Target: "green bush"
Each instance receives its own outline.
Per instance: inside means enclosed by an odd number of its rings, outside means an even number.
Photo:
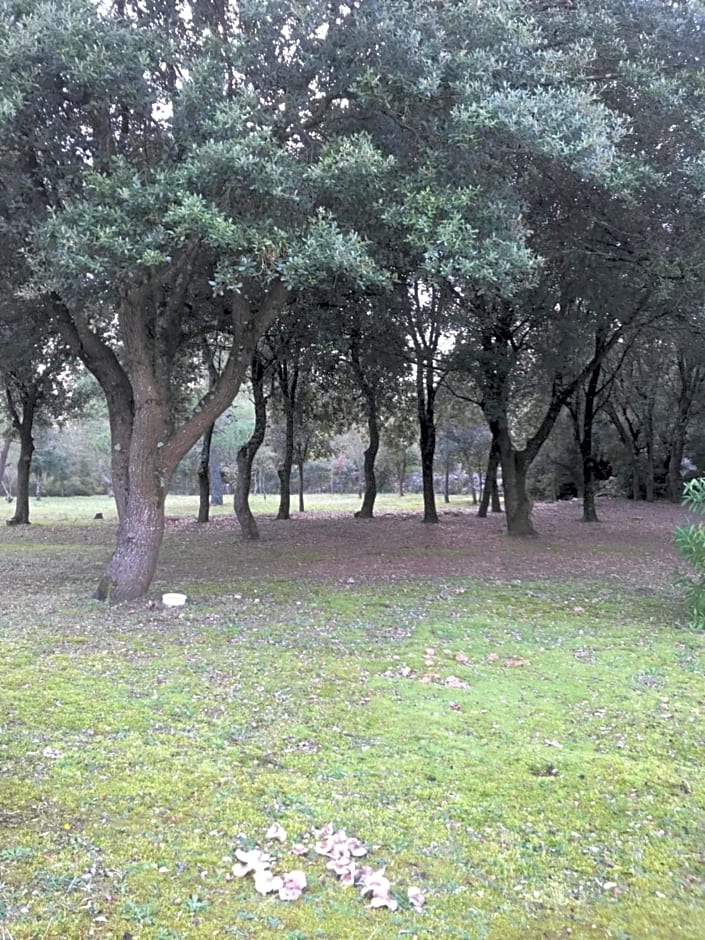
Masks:
[[[701,628],[705,626],[705,523],[692,523],[676,528],[674,539],[681,556],[693,566],[695,577],[683,578],[680,583],[686,587],[686,601],[690,619],[690,626]],[[705,516],[705,478],[696,478],[685,484],[683,496],[683,504],[686,508]]]

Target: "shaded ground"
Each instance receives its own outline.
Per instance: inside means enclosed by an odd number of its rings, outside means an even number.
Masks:
[[[601,523],[589,526],[579,521],[580,505],[568,502],[537,504],[534,515],[539,537],[527,539],[508,538],[503,515],[491,515],[482,521],[471,508],[442,509],[440,525],[423,525],[418,514],[387,513],[373,520],[354,520],[349,515],[299,516],[286,523],[267,518],[261,521],[261,543],[254,544],[243,541],[232,521],[221,518],[204,529],[191,522],[171,520],[159,577],[178,576],[185,538],[212,541],[214,552],[204,577],[216,577],[219,568],[248,578],[264,571],[270,576],[302,575],[321,579],[347,577],[369,581],[448,577],[469,577],[504,581],[549,580],[617,582],[637,588],[662,590],[671,586],[678,560],[672,541],[673,529],[684,521],[684,509],[668,504],[634,504],[625,500],[611,500],[601,505]]]
[[[587,525],[580,521],[580,504],[573,502],[536,504],[533,517],[540,536],[530,539],[508,538],[502,514],[478,520],[475,509],[457,505],[441,510],[441,524],[424,526],[418,513],[383,513],[373,520],[354,520],[350,513],[306,513],[286,522],[260,516],[261,541],[257,543],[243,541],[234,518],[220,515],[204,527],[187,518],[170,518],[154,590],[177,586],[180,580],[222,581],[224,589],[252,577],[346,579],[382,581],[445,577],[476,578],[504,581],[550,580],[607,582],[650,591],[669,591],[678,563],[671,534],[686,519],[683,508],[666,503],[650,504],[611,499],[600,502],[600,524]],[[58,525],[0,529],[0,579],[13,588],[55,584],[63,589],[97,579],[113,545],[114,525],[94,521],[86,526]]]

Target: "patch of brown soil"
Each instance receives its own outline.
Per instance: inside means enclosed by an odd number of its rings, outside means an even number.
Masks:
[[[302,514],[284,522],[269,518],[260,519],[261,541],[244,541],[234,520],[221,517],[203,527],[186,520],[171,520],[169,526],[159,575],[176,577],[183,562],[185,576],[184,540],[203,544],[203,578],[216,578],[226,567],[230,577],[295,577],[393,581],[402,579],[462,577],[509,581],[542,580],[618,582],[632,587],[661,590],[672,583],[678,560],[672,539],[674,529],[685,520],[683,508],[668,504],[649,504],[610,499],[599,502],[600,524],[586,524],[580,521],[581,507],[577,502],[535,504],[534,520],[539,536],[523,539],[507,537],[503,515],[491,515],[482,521],[473,508],[441,509],[439,525],[424,524],[418,514],[385,513],[372,520],[356,520],[349,514]]]

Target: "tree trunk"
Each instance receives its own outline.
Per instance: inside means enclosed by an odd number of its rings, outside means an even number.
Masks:
[[[287,426],[287,433],[285,443],[285,449],[283,457],[277,468],[277,474],[280,486],[280,493],[279,506],[276,518],[278,520],[290,520],[291,490],[291,475],[293,464],[293,433],[290,439]]]
[[[399,497],[405,497],[405,482],[407,463],[406,451],[404,451],[401,459],[397,465],[398,491]]]
[[[374,506],[377,494],[377,489],[375,469],[375,464],[380,442],[376,403],[372,397],[368,395],[367,401],[368,411],[368,427],[369,441],[368,446],[364,452],[364,479],[365,485],[363,502],[361,507],[355,514],[355,518],[373,518]]]
[[[512,536],[532,536],[537,535],[531,520],[532,504],[527,492],[527,472],[530,465],[524,452],[516,450],[512,442],[508,429],[501,423],[492,431],[497,440],[503,481],[506,522],[508,534]]]
[[[212,440],[215,424],[213,423],[208,428],[203,436],[198,469],[199,498],[198,523],[206,523],[209,521],[210,499],[210,455]]]
[[[5,431],[3,435],[3,443],[0,452],[0,484],[5,492],[8,502],[10,497],[10,492],[5,480],[5,476],[10,447],[14,436],[14,428],[11,424]]]
[[[420,410],[420,442],[422,473],[424,512],[423,523],[438,523],[439,519],[436,507],[433,473],[435,446],[435,429],[432,418],[428,420],[426,413],[422,415]]]
[[[133,600],[142,595],[148,590],[155,574],[164,531],[165,517],[164,508],[165,490],[161,484],[159,471],[153,460],[143,459],[138,468],[130,461],[130,492],[124,519],[119,528],[116,548],[94,595],[97,599],[117,603]]]
[[[249,440],[239,448],[236,460],[237,464],[237,472],[234,490],[234,510],[244,538],[252,540],[259,540],[259,529],[249,504],[249,498],[252,482],[252,468],[257,453],[265,437],[267,418],[264,388],[264,366],[260,356],[256,353],[252,356],[250,374],[254,402],[255,420],[253,430]]]
[[[18,435],[20,447],[17,469],[15,510],[13,517],[6,523],[10,525],[25,525],[30,523],[29,514],[29,503],[31,464],[34,451],[33,433],[34,409],[25,402],[21,423],[16,428]]]
[[[493,512],[495,511],[494,506],[494,500],[499,498],[497,484],[497,472],[499,461],[499,449],[497,443],[493,437],[488,458],[488,462],[485,477],[478,513],[478,518],[486,518],[490,503],[491,497],[493,501]]]
[[[584,396],[582,432],[579,436],[582,470],[583,494],[583,514],[582,521],[589,523],[598,522],[595,500],[595,468],[594,445],[594,422],[600,374],[603,362],[597,361],[590,375]]]
[[[449,480],[450,482],[450,460],[447,455],[445,460],[444,475],[444,503],[446,504],[450,503]]]
[[[497,466],[491,483],[491,511],[494,515],[502,512],[502,507],[499,492],[497,473]]]
[[[301,513],[305,512],[304,497],[304,462],[301,460],[297,461],[298,477],[298,508]]]
[[[290,520],[291,490],[291,476],[293,464],[295,429],[296,398],[299,370],[298,358],[294,356],[293,363],[280,362],[278,366],[279,383],[285,415],[285,432],[284,451],[277,470],[280,486],[280,497],[277,520]]]
[[[224,502],[223,480],[220,461],[211,448],[209,462],[210,506],[222,506]]]

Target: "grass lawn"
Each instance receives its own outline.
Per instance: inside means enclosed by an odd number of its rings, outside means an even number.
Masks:
[[[605,547],[625,568],[625,580],[570,575],[531,578],[534,543],[513,544],[510,561],[522,576],[492,578],[462,574],[441,525],[421,549],[382,541],[378,556],[396,572],[394,579],[362,576],[336,547],[314,540],[315,516],[266,532],[261,545],[247,546],[232,531],[174,522],[152,596],[142,602],[110,610],[86,598],[112,546],[114,509],[108,500],[53,500],[32,505],[35,526],[0,531],[0,940],[197,940],[275,937],[285,940],[386,940],[390,938],[702,940],[705,936],[704,636],[678,628],[673,590],[659,581],[640,587],[627,577],[634,553],[613,542]],[[317,831],[328,823],[363,841],[368,855],[356,861],[386,872],[398,909],[370,909],[357,887],[343,887],[313,848]],[[252,877],[232,877],[237,852],[259,847],[273,854],[275,873],[303,869],[309,885],[296,902],[257,893]],[[190,595],[185,608],[162,608],[158,596],[172,586]],[[266,841],[266,830],[276,821],[286,830],[286,842]],[[422,890],[426,904],[418,911],[407,900],[410,885]],[[174,500],[168,514],[192,513],[196,501]],[[473,529],[471,551],[484,552]]]

